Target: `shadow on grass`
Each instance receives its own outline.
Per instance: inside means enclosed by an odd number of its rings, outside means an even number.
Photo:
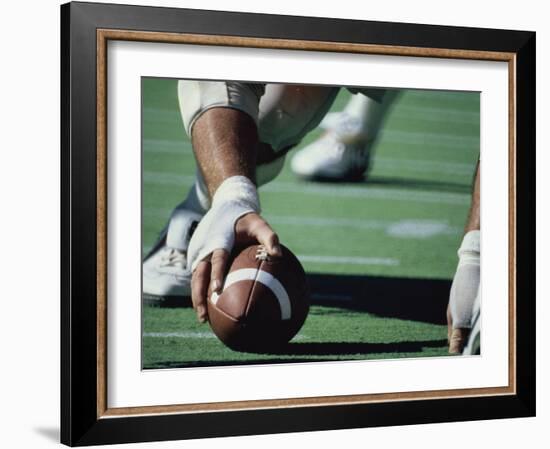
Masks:
[[[446,311],[451,284],[451,280],[441,280],[350,275],[341,275],[311,273],[307,275],[311,290],[311,304],[329,306],[368,312],[379,316],[438,324],[446,324]]]
[[[425,347],[438,348],[445,347],[448,341],[444,340],[412,341],[406,341],[387,343],[347,342],[320,342],[304,343],[300,342],[294,343],[290,343],[284,347],[273,351],[265,352],[265,354],[290,355],[315,355],[328,356],[365,355],[393,353],[410,353],[421,352]]]
[[[395,318],[437,324],[446,324],[446,310],[451,284],[451,280],[441,280],[333,274],[309,273],[307,276],[311,292],[311,304],[320,305],[367,312],[383,317]],[[153,300],[144,298],[144,304],[169,308],[184,307],[191,307],[190,298],[178,297],[169,297],[162,300]]]
[[[398,177],[374,176],[369,176],[366,178],[363,177],[345,178],[337,180],[331,178],[317,177],[314,180],[319,183],[324,184],[344,184],[352,186],[373,186],[396,187],[420,191],[434,191],[439,192],[462,193],[470,194],[472,188],[470,184],[445,181],[414,179]],[[474,172],[474,168],[472,168],[472,179]]]
[[[152,363],[147,365],[143,370],[154,369],[179,368],[201,367],[226,366],[260,364],[276,364],[314,362],[329,361],[333,361],[333,358],[297,358],[289,358],[275,357],[277,358],[247,359],[226,360],[206,361],[191,361],[187,362],[175,361],[164,361],[156,363]]]
[[[471,184],[458,183],[445,181],[437,181],[400,178],[371,176],[364,182],[369,185],[389,186],[398,187],[415,190],[445,192],[470,194],[472,189]],[[474,173],[474,169],[472,169],[472,178]]]
[[[268,351],[248,352],[244,354],[258,354],[268,356],[279,356],[259,359],[211,361],[192,361],[188,362],[170,361],[149,364],[145,369],[180,368],[241,365],[262,364],[278,364],[348,360],[352,359],[348,356],[362,356],[366,359],[373,355],[380,354],[387,354],[420,353],[425,348],[444,348],[447,344],[446,340],[429,340],[427,341],[407,341],[387,343],[339,342],[295,343],[291,343],[279,349]]]

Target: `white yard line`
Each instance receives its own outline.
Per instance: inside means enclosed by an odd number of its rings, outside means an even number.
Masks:
[[[407,189],[373,187],[368,185],[362,186],[352,186],[348,185],[340,186],[309,183],[297,183],[285,181],[276,181],[260,188],[260,192],[278,193],[291,193],[323,196],[327,198],[335,197],[346,198],[359,198],[426,203],[465,205],[470,204],[470,195],[465,193],[414,191]],[[171,185],[180,187],[184,184],[192,184],[195,178],[194,176],[171,173],[150,171],[143,171],[143,183],[162,185]]]
[[[327,197],[377,199],[382,200],[442,204],[467,205],[471,202],[469,195],[465,193],[414,191],[410,189],[386,188],[368,186],[349,186],[351,185],[340,186],[320,184],[300,184],[281,181],[266,185],[260,188],[260,192],[281,193],[291,193],[317,195]]]
[[[265,217],[268,222],[273,224],[290,225],[320,227],[335,227],[339,228],[343,227],[366,230],[377,229],[383,229],[389,226],[393,222],[386,220],[379,220],[355,218],[336,218],[314,217],[290,216],[281,216],[266,214]]]
[[[423,89],[407,89],[405,93],[406,98],[409,99],[413,98],[417,101],[430,101],[439,100],[452,101],[453,105],[459,105],[470,104],[471,99],[466,96],[461,95],[457,96],[456,91],[435,90]],[[470,92],[474,94],[477,92]],[[420,104],[419,107],[423,107]]]
[[[313,227],[324,227],[347,228],[363,230],[380,230],[384,231],[391,236],[401,238],[427,238],[442,235],[459,235],[462,231],[461,227],[450,226],[446,220],[408,219],[404,219],[392,221],[388,220],[379,220],[355,218],[336,218],[314,217],[286,216],[277,216],[269,214],[265,216],[269,223],[276,225],[291,225]]]
[[[458,226],[450,226],[447,220],[434,220],[426,219],[404,218],[400,220],[381,220],[361,218],[343,218],[321,217],[289,216],[265,214],[264,216],[268,222],[274,225],[282,225],[329,228],[331,227],[338,228],[345,228],[363,230],[380,230],[384,231],[391,236],[401,238],[428,238],[440,235],[458,235],[462,232],[462,228]],[[164,217],[168,218],[171,214],[171,210],[166,208],[145,208],[143,212],[147,217]]]
[[[433,133],[422,131],[411,131],[391,130],[387,129],[381,131],[379,135],[380,139],[387,143],[399,145],[423,145],[436,146],[445,149],[459,149],[467,146],[473,149],[479,149],[479,136],[457,136],[441,133]],[[146,139],[144,142],[144,151],[149,152],[159,152],[171,154],[176,154],[180,151],[184,153],[191,153],[191,145],[184,141],[161,140],[153,139]]]
[[[217,338],[213,332],[188,331],[186,332],[145,332],[141,335],[144,337],[151,338],[183,338],[194,339],[192,338],[201,339],[215,339]],[[300,340],[305,340],[309,338],[307,335],[297,334],[293,339],[293,341]]]
[[[143,151],[147,153],[158,153],[178,155],[183,155],[181,154],[189,155],[193,154],[191,143],[188,141],[181,140],[181,141],[176,140],[160,139],[143,139]]]
[[[472,111],[456,110],[451,108],[445,107],[405,104],[398,104],[390,114],[393,117],[404,117],[408,118],[412,117],[417,120],[432,123],[447,123],[451,124],[455,123],[475,125],[479,123],[479,114]],[[179,113],[163,109],[152,107],[147,108],[143,108],[143,116],[145,121],[155,123],[172,123],[184,129]]]
[[[142,110],[144,121],[158,123],[165,123],[170,122],[175,123],[183,129],[183,125],[181,117],[179,112],[162,108],[152,107],[144,107]]]
[[[307,255],[297,254],[296,257],[303,263],[332,264],[364,265],[375,266],[400,266],[400,260],[395,258],[375,257],[347,256],[341,256]],[[144,253],[148,253],[151,247],[150,245],[143,248]]]
[[[181,175],[176,173],[168,172],[149,171],[145,170],[142,174],[142,178],[144,183],[161,185],[171,185],[180,187],[184,184],[192,185],[195,181],[196,177],[195,175]]]
[[[435,161],[425,160],[403,159],[380,157],[375,157],[373,161],[374,165],[378,168],[389,169],[398,169],[402,171],[417,173],[438,174],[461,176],[473,176],[475,164],[469,163]],[[185,141],[146,139],[143,142],[143,151],[147,153],[156,153],[191,156],[193,154],[191,144]]]
[[[305,262],[323,264],[337,264],[360,265],[394,266],[400,266],[400,261],[394,258],[372,257],[346,256],[335,256],[313,255],[297,255],[297,257],[301,262]]]
[[[377,168],[392,169],[398,169],[402,171],[435,174],[439,174],[474,177],[475,163],[446,162],[440,161],[401,159],[378,157],[375,156],[373,160],[373,166]]]
[[[184,332],[144,332],[142,337],[161,338],[206,338],[208,339],[213,338],[217,337],[211,332],[189,331]]]
[[[441,133],[432,133],[424,131],[404,131],[392,129],[382,129],[379,134],[381,140],[387,143],[403,145],[423,145],[436,146],[442,149],[462,149],[466,146],[473,149],[479,149],[480,136],[460,136]]]
[[[454,123],[477,125],[480,121],[479,113],[468,111],[454,110],[449,108],[432,106],[420,106],[416,105],[398,104],[390,114],[392,117],[407,118],[412,118],[416,120],[432,123],[439,123],[456,124]]]

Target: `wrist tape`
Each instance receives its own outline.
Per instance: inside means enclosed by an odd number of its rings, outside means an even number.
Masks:
[[[468,232],[464,237],[461,245],[457,253],[459,257],[459,266],[469,264],[480,265],[480,230],[474,230]]]
[[[188,263],[194,272],[199,262],[207,257],[216,249],[223,249],[231,253],[235,238],[235,225],[238,219],[249,213],[259,213],[261,209],[256,187],[249,179],[243,176],[234,176],[227,179],[219,186],[212,199],[212,206],[200,222],[191,239],[188,250]]]
[[[453,322],[453,328],[470,328],[472,319],[475,300],[478,294],[480,279],[480,231],[476,230],[467,233],[464,237],[461,245],[458,251],[459,260],[456,272],[454,276],[449,299],[450,310]]]
[[[255,212],[260,213],[260,205],[259,198],[256,187],[246,176],[234,176],[229,178],[228,178],[219,186],[214,195],[212,201],[212,208],[213,208],[228,202],[232,202],[243,207],[249,207]]]

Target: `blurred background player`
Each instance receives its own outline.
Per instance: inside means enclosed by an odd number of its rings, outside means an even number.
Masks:
[[[325,132],[321,137],[299,151],[293,158],[291,162],[291,169],[298,177],[308,180],[330,181],[334,182],[347,181],[363,181],[369,169],[374,145],[388,111],[398,94],[398,90],[386,90],[383,95],[383,100],[358,93],[352,96],[343,111],[327,113],[319,125]]]
[[[353,95],[343,111],[327,113],[319,126],[326,131],[321,137],[297,152],[291,162],[291,169],[300,178],[313,181],[349,182],[365,180],[370,168],[375,143],[388,111],[398,94],[390,90],[385,93],[383,103],[361,94]],[[473,204],[467,223],[463,242],[458,252],[459,263],[452,283],[447,314],[448,330],[449,352],[473,354],[479,353],[480,315],[479,282],[480,277],[479,220],[479,204]],[[476,169],[476,179],[473,189],[479,189],[479,180]],[[473,192],[473,202],[479,201],[479,192]]]
[[[342,113],[327,114],[339,90],[334,87],[192,81],[178,82],[178,95],[184,126],[191,139],[199,168],[195,184],[184,201],[174,210],[166,227],[143,262],[143,295],[156,297],[191,296],[199,321],[206,321],[206,299],[209,292],[221,290],[226,264],[234,243],[263,243],[273,256],[280,252],[277,235],[259,214],[260,208],[256,187],[272,180],[282,169],[286,153],[300,142],[305,135],[320,124],[327,130],[322,137],[299,152],[292,161],[292,170],[301,178],[337,181],[362,179],[368,168],[373,145],[396,92],[378,89],[350,89],[355,94]],[[468,336],[479,279],[479,223],[479,208],[479,200],[473,200],[465,238],[459,252],[460,261],[453,283],[448,311],[450,352],[461,352]],[[477,278],[475,260],[477,251]]]

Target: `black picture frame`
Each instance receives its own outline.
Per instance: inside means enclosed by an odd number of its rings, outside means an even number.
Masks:
[[[534,32],[287,16],[89,3],[78,2],[61,5],[61,388],[61,442],[71,446],[337,429],[535,416],[535,40]],[[98,181],[97,150],[98,102],[97,77],[98,33],[100,29],[292,40],[316,42],[364,44],[391,47],[508,53],[513,54],[515,71],[515,114],[512,118],[515,141],[516,216],[515,241],[515,320],[516,336],[514,372],[515,390],[512,394],[363,403],[340,405],[304,406],[124,416],[104,416],[98,408],[98,380],[98,257]]]

